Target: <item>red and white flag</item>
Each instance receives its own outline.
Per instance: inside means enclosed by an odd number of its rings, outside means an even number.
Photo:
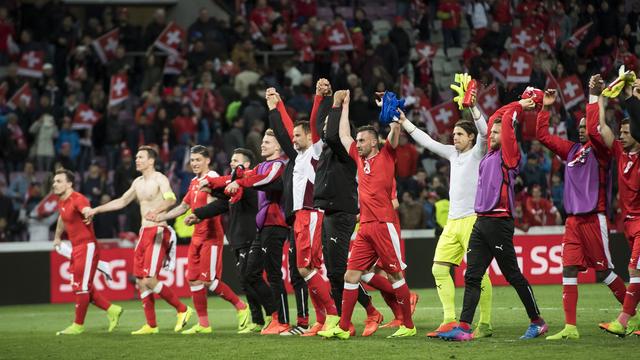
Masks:
[[[285,33],[276,32],[271,35],[271,40],[272,50],[277,51],[286,49],[288,46],[288,35],[289,34]]]
[[[576,75],[572,75],[564,78],[559,81],[560,91],[566,109],[568,110],[577,105],[585,99],[585,95],[583,89],[582,84],[580,80]]]
[[[577,48],[580,44],[588,32],[590,28],[593,23],[589,21],[589,23],[581,27],[574,32],[571,36],[564,44],[564,46],[572,48]]]
[[[88,129],[93,127],[100,120],[102,115],[91,108],[89,105],[82,103],[77,106],[74,116],[72,125],[72,129]]]
[[[512,48],[517,49],[522,49],[526,51],[531,52],[537,50],[539,42],[535,34],[531,29],[518,27],[514,27],[512,31],[511,40],[511,44]]]
[[[330,27],[325,31],[325,36],[327,40],[331,51],[344,50],[353,50],[353,45],[352,40],[349,31],[344,23],[337,23]]]
[[[12,109],[16,109],[20,103],[25,102],[27,107],[30,108],[33,104],[33,98],[31,90],[28,83],[23,84],[12,96],[7,103],[7,106]]]
[[[59,197],[52,192],[51,191],[48,195],[39,202],[36,208],[36,213],[39,218],[47,217],[51,215],[58,210]]]
[[[177,75],[181,74],[185,67],[185,60],[181,56],[177,56],[170,55],[166,59],[163,71],[163,74],[168,75]]]
[[[560,31],[559,26],[554,23],[550,23],[547,28],[546,32],[545,32],[542,40],[539,45],[540,49],[549,53],[554,54],[558,40],[558,35]]]
[[[215,99],[211,91],[200,88],[200,89],[191,90],[189,96],[191,104],[193,110],[197,112],[210,112],[214,111],[215,107]]]
[[[28,51],[21,54],[17,74],[23,76],[37,78],[41,78],[43,73],[44,57],[44,51]]]
[[[459,119],[460,115],[455,103],[451,102],[446,102],[430,109],[428,115],[431,119],[435,125],[439,134],[445,134],[451,130],[453,126]]]
[[[506,83],[506,78],[510,63],[510,58],[508,53],[504,52],[500,57],[494,60],[492,65],[489,70],[489,71],[494,77],[496,79],[503,83]]]
[[[110,61],[114,59],[116,54],[116,50],[119,44],[119,30],[120,29],[116,28],[104,34],[95,40],[93,40],[91,44],[95,51],[102,64],[106,64]]]
[[[171,55],[175,56],[179,55],[179,50],[180,46],[184,41],[186,35],[185,31],[174,22],[170,22],[155,41],[154,44],[155,46]]]
[[[418,61],[417,66],[421,66],[425,62],[431,61],[435,56],[438,49],[437,45],[419,41],[416,44],[416,51],[418,55],[419,60]]]
[[[127,75],[112,75],[110,83],[109,102],[109,106],[114,106],[119,104],[124,101],[128,98],[129,92],[127,82]]]
[[[519,50],[512,53],[511,59],[507,73],[507,82],[516,83],[525,83],[529,81],[532,72],[533,62],[533,56],[523,51]]]
[[[481,90],[478,94],[477,100],[477,104],[487,117],[491,116],[500,106],[498,91],[495,83],[493,83]]]

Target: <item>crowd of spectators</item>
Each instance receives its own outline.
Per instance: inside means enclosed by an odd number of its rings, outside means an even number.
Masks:
[[[122,194],[137,175],[131,154],[141,144],[156,144],[160,154],[160,170],[168,174],[179,197],[185,194],[191,175],[188,166],[188,148],[197,142],[214,150],[213,169],[221,173],[227,172],[229,155],[234,148],[247,147],[258,154],[262,135],[268,124],[264,90],[275,85],[293,118],[304,119],[310,113],[316,78],[327,77],[335,89],[351,89],[351,119],[356,126],[378,122],[374,92],[389,90],[401,92],[402,78],[410,79],[416,103],[427,109],[451,98],[450,92],[437,86],[434,70],[414,53],[417,41],[440,46],[447,61],[455,61],[483,84],[496,83],[501,104],[514,101],[526,85],[545,88],[551,75],[557,79],[576,74],[586,89],[589,75],[601,72],[608,79],[622,63],[638,71],[636,54],[640,1],[516,0],[481,0],[395,1],[395,16],[379,19],[366,14],[378,3],[350,1],[279,0],[235,1],[228,20],[213,17],[205,8],[193,11],[194,20],[187,30],[183,50],[184,66],[176,73],[165,73],[166,55],[152,45],[170,21],[165,8],[156,9],[148,23],[133,22],[126,7],[86,6],[80,17],[60,0],[27,2],[11,1],[0,7],[0,65],[7,69],[0,79],[0,149],[2,176],[0,183],[0,241],[28,238],[20,224],[44,217],[37,211],[48,193],[50,172],[61,166],[79,173],[79,188],[96,206]],[[399,213],[403,228],[439,228],[446,222],[449,164],[402,136],[397,165]],[[535,140],[535,116],[518,129],[523,157],[518,183],[517,222],[520,229],[563,223],[562,203],[563,164]],[[535,51],[532,76],[528,84],[500,83],[489,69],[502,54],[508,51],[513,26],[532,29],[541,38],[553,27],[558,34],[548,51]],[[114,237],[121,231],[135,231],[140,217],[134,204],[121,215],[96,218],[98,237]],[[576,141],[578,137],[577,125],[585,104],[568,109],[558,107],[551,117],[552,132]],[[24,51],[45,51],[45,63],[41,79],[18,76],[18,57]],[[91,44],[93,40],[115,28],[119,28],[119,42],[114,59],[103,65]],[[108,106],[110,78],[121,73],[128,76],[129,99],[116,106]],[[343,26],[349,30],[354,50],[330,51],[328,39],[331,29]],[[84,103],[102,116],[92,129],[73,128],[74,113]],[[32,91],[32,102],[19,101],[14,108],[7,106],[8,99],[27,81]],[[611,103],[605,114],[613,129],[624,114],[620,106]],[[578,28],[592,23],[577,47],[564,46]],[[335,11],[330,19],[318,17],[321,7]],[[450,143],[450,133],[433,134],[441,141]],[[276,50],[265,65],[262,53]],[[193,94],[200,89],[202,98],[194,105]],[[346,6],[352,11],[346,16],[336,10]],[[461,57],[452,56],[451,48],[460,48]],[[421,124],[416,106],[413,122]]]

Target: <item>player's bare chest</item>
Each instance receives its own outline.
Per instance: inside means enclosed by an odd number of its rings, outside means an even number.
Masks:
[[[136,190],[137,196],[140,201],[151,201],[157,198],[158,194],[160,190],[159,185],[154,181],[148,181],[150,180],[145,181],[143,180],[136,185]]]

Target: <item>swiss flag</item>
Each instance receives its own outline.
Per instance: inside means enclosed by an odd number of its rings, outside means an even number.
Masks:
[[[496,110],[500,108],[500,103],[497,88],[495,83],[493,83],[488,86],[478,93],[477,100],[477,104],[487,117],[493,114]]]
[[[576,30],[572,35],[564,44],[564,46],[572,48],[576,48],[579,46],[583,39],[586,35],[588,33],[589,29],[593,23],[589,21],[589,23]]]
[[[180,56],[175,56],[171,55],[167,57],[164,65],[163,74],[168,75],[179,75],[185,68],[186,63],[184,59]]]
[[[119,30],[120,29],[116,28],[106,33],[91,42],[91,44],[94,49],[98,57],[103,64],[106,64],[110,61],[114,59],[116,54],[116,50],[119,44]]]
[[[437,45],[431,44],[424,42],[420,41],[416,43],[416,50],[419,59],[417,65],[418,66],[422,65],[424,62],[431,61],[436,54],[438,49]]]
[[[539,42],[535,34],[531,29],[518,27],[514,27],[512,31],[511,40],[511,44],[512,48],[517,49],[522,49],[526,51],[535,51],[538,47]]]
[[[510,58],[508,53],[504,52],[501,56],[493,61],[492,65],[489,70],[493,77],[503,83],[507,82],[506,81],[507,72],[509,68],[510,62]]]
[[[42,71],[44,63],[44,51],[28,51],[21,54],[17,74],[23,76],[37,78],[42,78]]]
[[[58,210],[59,197],[52,192],[44,198],[39,203],[36,208],[36,213],[39,218],[47,217],[51,215]]]
[[[109,106],[114,106],[119,104],[128,98],[129,93],[128,89],[127,80],[128,82],[127,75],[112,75],[110,83],[109,102]]]
[[[286,49],[288,46],[288,35],[289,34],[285,33],[276,32],[271,35],[271,40],[272,50],[277,51]]]
[[[169,54],[175,56],[179,55],[179,47],[183,42],[185,38],[185,31],[174,22],[170,22],[155,41],[154,44],[155,46]]]
[[[88,129],[93,127],[101,118],[101,114],[97,112],[87,105],[83,103],[78,105],[75,112],[72,125],[72,129]]]
[[[559,26],[554,23],[550,23],[543,37],[543,39],[539,46],[543,50],[549,53],[553,54],[556,48],[558,40],[558,35],[560,31]]]
[[[327,40],[331,51],[344,50],[353,50],[353,45],[350,34],[347,28],[344,23],[340,22],[338,23],[334,23],[333,26],[328,27],[325,32],[325,36]]]
[[[509,66],[507,73],[507,82],[516,83],[525,83],[530,80],[530,76],[532,72],[533,60],[533,56],[523,51],[518,50],[512,54]]]
[[[28,83],[26,83],[16,91],[12,96],[7,103],[7,106],[12,109],[16,109],[21,102],[26,102],[27,107],[30,108],[33,104],[33,98],[30,87],[29,87]]]
[[[459,112],[457,108],[455,103],[451,102],[446,102],[430,109],[428,114],[431,118],[436,127],[439,134],[444,134],[451,130],[453,126],[459,119]]]
[[[560,92],[566,109],[568,110],[583,101],[585,98],[581,81],[576,75],[572,75],[564,78],[559,81]]]

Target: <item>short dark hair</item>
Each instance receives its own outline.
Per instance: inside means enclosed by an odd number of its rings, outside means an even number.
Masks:
[[[311,129],[310,130],[310,125],[309,121],[303,120],[299,120],[294,123],[294,128],[301,126],[306,134],[310,133]]]
[[[75,174],[71,171],[67,169],[61,168],[55,171],[55,175],[59,175],[61,174],[65,175],[67,181],[71,183],[73,186],[75,183]]]
[[[244,156],[245,160],[249,162],[251,167],[252,166],[253,166],[255,159],[255,157],[252,151],[248,149],[244,148],[236,148],[233,152],[233,154],[239,154],[243,156]]]
[[[478,131],[476,126],[474,122],[467,120],[461,120],[457,122],[456,122],[454,126],[455,129],[455,127],[459,127],[463,129],[467,134],[468,135],[473,134],[474,136],[473,143],[474,145],[476,141],[478,136]]]
[[[191,154],[199,154],[205,157],[206,158],[211,158],[210,152],[209,152],[208,148],[202,145],[194,145],[190,150]]]
[[[621,126],[624,125],[630,125],[630,118],[626,117],[622,119],[620,124]]]
[[[378,138],[378,132],[373,126],[369,125],[359,127],[356,131],[356,133],[365,132],[370,132],[377,140]]]
[[[493,120],[493,124],[501,124],[502,120],[502,118],[500,117],[498,117]]]
[[[154,161],[156,161],[158,157],[158,154],[156,150],[152,147],[147,145],[143,145],[138,148],[138,151],[146,151],[148,155],[148,157],[154,159]]]

